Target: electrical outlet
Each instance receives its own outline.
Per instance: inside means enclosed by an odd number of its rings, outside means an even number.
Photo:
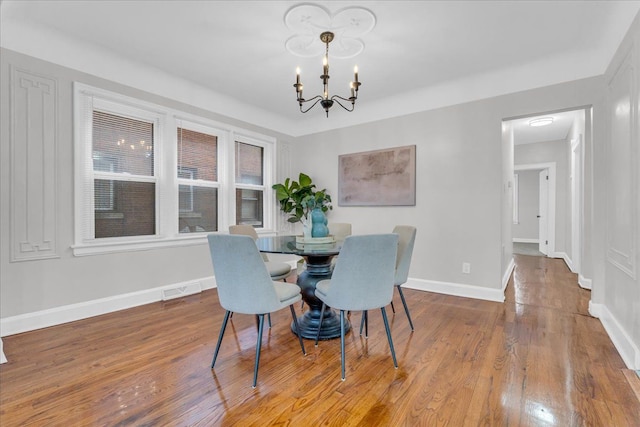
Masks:
[[[462,265],[462,273],[466,274],[470,274],[471,266],[471,264],[467,262],[464,262]]]

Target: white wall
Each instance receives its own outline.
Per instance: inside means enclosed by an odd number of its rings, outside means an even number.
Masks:
[[[594,271],[592,313],[599,315],[605,327],[628,366],[640,370],[640,194],[640,112],[638,108],[640,97],[640,17],[636,16],[633,24],[606,72],[605,77],[607,103],[605,112],[608,126],[606,137],[594,156],[594,180],[596,187],[594,198],[594,224],[596,240],[593,245]]]
[[[539,220],[537,216],[539,213],[539,171],[535,170],[523,170],[515,172],[518,178],[518,223],[512,226],[514,241],[523,240],[531,241],[532,240],[538,240],[539,236]]]

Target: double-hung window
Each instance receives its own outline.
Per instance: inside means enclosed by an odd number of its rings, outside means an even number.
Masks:
[[[76,151],[75,186],[76,213],[74,254],[81,255],[182,245],[204,242],[207,233],[226,230],[231,224],[249,224],[261,230],[272,231],[276,205],[271,187],[274,177],[275,139],[176,110],[80,84],[75,84]]]
[[[156,215],[157,179],[155,163],[155,139],[158,132],[158,116],[147,111],[116,104],[105,99],[87,99],[82,136],[84,143],[83,150],[84,156],[79,157],[80,174],[84,176],[85,186],[81,200],[85,207],[85,212],[92,211],[92,218],[82,215],[83,221],[79,228],[81,235],[99,239],[122,238],[132,236],[152,236],[157,234],[158,226]]]
[[[264,147],[260,145],[237,141],[235,143],[235,178],[236,200],[236,224],[252,225],[257,228],[262,228],[264,225],[263,217],[265,188],[264,183]]]
[[[177,169],[179,204],[179,222],[178,229],[179,233],[213,232],[218,230],[218,190],[219,186],[218,173],[218,138],[213,131],[207,129],[193,130],[195,125],[190,128],[181,122],[177,129]]]

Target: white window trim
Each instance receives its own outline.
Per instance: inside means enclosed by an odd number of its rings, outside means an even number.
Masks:
[[[75,82],[74,87],[74,141],[75,166],[74,170],[75,198],[74,243],[71,247],[75,256],[79,256],[183,246],[205,243],[208,232],[196,233],[179,233],[178,227],[179,213],[178,185],[188,181],[189,185],[218,187],[218,231],[225,232],[231,224],[235,224],[235,178],[234,145],[236,140],[264,147],[264,186],[264,211],[262,232],[274,231],[276,208],[272,186],[275,182],[276,142],[275,138],[134,98]],[[134,117],[140,117],[141,112],[146,112],[145,118],[154,117],[154,170],[156,186],[156,234],[151,236],[132,236],[94,239],[93,172],[92,162],[87,161],[87,156],[91,157],[91,146],[86,140],[91,124],[86,118],[87,109],[93,109],[92,100],[105,105],[112,103],[118,115],[129,110]],[[218,182],[177,179],[177,139],[176,130],[178,126],[208,132],[214,131],[218,139]],[[173,214],[161,214],[161,212],[173,212]]]

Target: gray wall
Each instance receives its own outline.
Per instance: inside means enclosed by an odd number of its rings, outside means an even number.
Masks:
[[[499,290],[511,256],[511,228],[509,179],[513,147],[503,142],[501,123],[504,118],[594,103],[601,97],[601,78],[592,78],[555,86],[410,115],[295,139],[275,134],[289,152],[278,157],[284,160],[278,169],[291,171],[291,177],[303,170],[337,197],[337,155],[410,144],[417,145],[417,201],[415,207],[337,207],[330,213],[330,221],[354,223],[354,233],[390,231],[396,224],[417,224],[419,231],[411,273],[411,278],[462,284]],[[204,245],[85,257],[73,257],[70,247],[73,241],[73,162],[72,81],[78,81],[219,120],[227,120],[222,117],[114,83],[10,51],[2,50],[2,90],[6,93],[10,85],[9,72],[11,66],[56,79],[58,88],[57,156],[51,160],[56,166],[58,259],[9,262],[8,243],[3,239],[1,258],[1,304],[3,318],[177,283],[213,274]],[[9,168],[9,126],[3,125],[2,130],[2,233],[8,236],[10,199],[6,180]],[[9,98],[2,97],[2,123],[9,123]],[[462,274],[462,262],[471,262],[471,274]],[[229,122],[251,128],[250,124]],[[174,266],[175,260],[180,260],[180,268]]]
[[[458,283],[487,288],[500,288],[502,278],[511,259],[512,221],[509,182],[512,176],[513,148],[509,136],[503,134],[501,124],[504,119],[592,104],[596,107],[596,115],[602,114],[603,80],[597,77],[415,114],[303,137],[294,146],[297,167],[312,176],[321,187],[327,187],[332,194],[338,194],[337,159],[342,154],[415,144],[417,148],[417,201],[415,207],[336,207],[330,214],[330,221],[354,223],[354,234],[391,230],[396,223],[416,224],[418,232],[410,277],[428,280]],[[472,263],[471,274],[462,274],[462,262]],[[564,237],[564,228],[558,233]]]
[[[154,95],[8,50],[2,48],[0,58],[0,91],[2,95],[0,109],[1,125],[0,142],[1,197],[0,294],[0,312],[3,319],[68,305],[132,293],[214,275],[204,237],[196,245],[143,251],[75,257],[71,249],[74,239],[74,185],[72,83],[77,81],[243,128],[276,137],[281,141],[289,141],[286,136]],[[24,179],[21,163],[11,164],[10,140],[11,122],[11,96],[12,74],[23,71],[31,75],[42,76],[54,82],[57,89],[54,105],[57,121],[45,121],[45,133],[52,136],[48,143],[50,156],[44,157],[45,169],[54,173],[49,181],[55,197],[55,223],[51,225],[55,246],[50,259],[39,259],[11,262],[12,250],[10,245],[12,205],[17,202],[10,195],[10,183],[20,186]],[[23,120],[24,111],[18,108],[14,111],[14,120]]]

